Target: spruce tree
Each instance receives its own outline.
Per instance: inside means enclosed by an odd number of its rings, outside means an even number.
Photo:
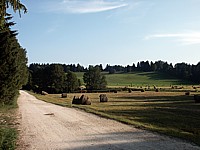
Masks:
[[[16,38],[17,33],[15,32],[17,31],[11,31],[10,26],[14,25],[14,23],[12,22],[7,22],[12,18],[8,17],[7,17],[5,21],[6,21],[3,29],[0,30],[0,98],[1,104],[11,104],[15,101],[14,100],[18,93],[18,91],[22,86],[22,85],[26,83],[27,79],[27,65],[26,67],[27,62],[26,53],[25,49],[21,48]]]

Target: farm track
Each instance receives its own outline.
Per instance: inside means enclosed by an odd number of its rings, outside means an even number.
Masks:
[[[194,145],[181,140],[164,136],[150,132],[134,128],[130,126],[111,120],[103,118],[75,109],[62,107],[41,101],[37,99],[33,96],[24,91],[20,91],[20,96],[18,100],[19,108],[19,114],[21,117],[20,124],[21,122],[20,131],[21,129],[19,145],[18,149],[31,150],[95,150],[119,150],[128,150],[132,149],[143,150],[149,149],[156,150],[154,149],[177,150],[200,150],[200,147]]]

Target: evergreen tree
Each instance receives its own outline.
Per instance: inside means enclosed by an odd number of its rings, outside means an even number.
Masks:
[[[21,48],[16,38],[17,33],[15,32],[17,31],[11,31],[10,26],[14,25],[13,21],[8,23],[8,21],[12,18],[7,16],[6,21],[3,30],[0,30],[0,97],[1,103],[8,104],[12,104],[14,100],[18,93],[18,90],[23,86],[21,85],[26,84],[28,76],[27,65],[26,67],[27,62],[26,53],[25,49]]]
[[[21,0],[1,0],[0,3],[0,29],[2,30],[4,28],[5,18],[7,14],[6,10],[10,7],[12,8],[14,12],[19,11],[19,15],[21,15],[21,10],[24,11],[25,14],[27,11],[26,7],[19,1]]]

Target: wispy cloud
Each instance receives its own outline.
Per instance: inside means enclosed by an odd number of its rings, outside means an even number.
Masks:
[[[60,13],[76,13],[80,14],[85,13],[94,13],[106,11],[116,9],[123,7],[128,6],[128,3],[124,2],[124,0],[63,0],[59,2],[48,2],[47,8],[48,6],[48,11]]]
[[[169,39],[174,40],[182,44],[183,45],[187,45],[200,44],[200,32],[196,32],[198,31],[194,32],[180,33],[161,34],[156,34],[150,35],[145,37],[145,40],[148,40],[162,38],[171,38]]]

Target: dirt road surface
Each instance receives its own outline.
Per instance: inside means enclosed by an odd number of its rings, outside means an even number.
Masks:
[[[196,150],[200,150],[200,147],[194,145],[178,139],[171,138],[157,134],[142,130],[111,120],[99,117],[95,115],[83,112],[76,109],[70,108],[66,108],[47,103],[36,99],[35,97],[29,94],[24,91],[20,91],[20,96],[18,100],[19,108],[19,113],[21,116],[21,124],[20,128],[21,130],[20,141],[20,145],[18,149],[31,150]]]

